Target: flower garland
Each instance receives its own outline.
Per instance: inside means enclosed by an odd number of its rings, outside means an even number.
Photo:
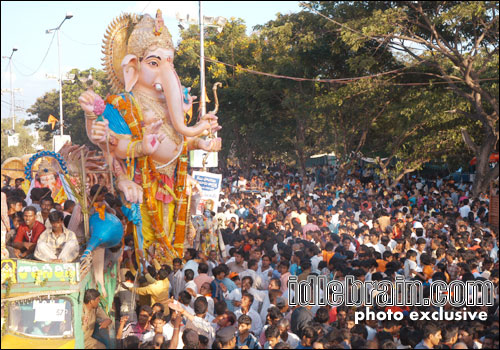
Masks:
[[[177,177],[175,187],[175,193],[179,200],[177,203],[174,247],[178,254],[182,254],[184,249],[184,244],[186,229],[189,225],[189,212],[188,214],[189,199],[186,195],[187,166],[188,160],[187,151],[187,141],[184,139],[182,152],[178,160],[177,173]]]
[[[147,211],[151,219],[152,228],[156,231],[161,242],[165,244],[169,251],[177,255],[176,251],[172,246],[168,239],[160,222],[160,216],[157,209],[155,194],[153,193],[152,186],[153,179],[158,181],[159,186],[165,187],[169,193],[173,194],[172,188],[171,190],[168,185],[164,183],[154,164],[152,157],[148,156],[137,157],[137,167],[141,169],[142,177],[142,185],[144,193],[145,204],[147,205]],[[120,95],[109,96],[105,101],[111,104],[117,109],[124,119],[132,133],[132,138],[130,148],[134,149],[135,143],[141,141],[145,130],[145,125],[142,114],[133,96],[127,93],[124,100]],[[127,157],[129,177],[133,180],[135,173],[134,155],[130,158],[128,148],[127,153]],[[175,202],[178,199],[173,195]]]

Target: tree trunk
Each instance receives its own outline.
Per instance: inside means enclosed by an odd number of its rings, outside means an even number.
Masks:
[[[296,137],[296,154],[299,167],[299,171],[303,181],[306,173],[306,169],[305,162],[306,164],[304,148],[305,142],[305,129],[304,122],[297,112],[296,114],[297,132]]]
[[[407,174],[412,172],[416,170],[414,169],[410,169],[406,170],[401,174],[396,177],[393,182],[390,186],[391,188],[395,188],[399,183],[403,177]]]
[[[345,162],[344,162],[340,164],[337,174],[335,178],[335,182],[337,185],[341,185],[344,181],[347,173],[349,163]]]
[[[298,169],[301,176],[304,182],[304,180],[306,172],[306,168],[305,164],[306,162],[304,153],[302,149],[297,149],[296,151],[297,161],[299,166]]]
[[[489,163],[489,158],[491,154],[495,149],[495,145],[497,141],[495,136],[490,134],[488,138],[479,146],[477,147],[476,158],[476,172],[472,189],[473,195],[476,199],[481,192],[488,193],[489,187],[491,182],[499,176],[499,169],[498,162],[494,168],[490,168]]]
[[[390,181],[387,167],[390,162],[390,159],[387,160],[387,163],[380,160],[378,156],[376,159],[376,161],[380,168],[383,176],[382,177],[384,180],[386,186],[389,187],[390,185]]]
[[[466,130],[462,130],[462,135],[465,143],[474,153],[476,157],[476,172],[472,188],[473,195],[476,199],[481,192],[488,193],[490,182],[497,178],[499,175],[499,169],[498,164],[492,169],[489,165],[489,157],[494,150],[498,140],[497,136],[491,131],[486,132],[487,136],[482,143],[478,147],[470,137]]]
[[[253,152],[248,152],[247,155],[244,160],[244,165],[242,170],[243,172],[243,176],[248,179],[250,175],[250,169],[253,162]]]

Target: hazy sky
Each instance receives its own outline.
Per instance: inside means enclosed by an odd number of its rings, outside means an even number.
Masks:
[[[58,76],[57,36],[45,33],[47,29],[56,28],[63,20],[67,12],[72,12],[73,18],[65,21],[61,28],[60,38],[61,44],[61,65],[63,73],[73,68],[84,69],[92,67],[101,69],[101,44],[105,30],[111,21],[123,12],[146,13],[154,15],[159,7],[162,11],[165,23],[172,34],[175,44],[179,39],[179,30],[176,12],[183,16],[189,14],[191,18],[198,18],[198,1],[124,1],[118,2],[98,1],[68,1],[62,2],[40,1],[1,1],[1,46],[2,90],[10,88],[9,60],[2,57],[11,55],[13,46],[18,48],[13,57],[12,76],[14,89],[22,89],[16,95],[16,106],[27,109],[41,96],[46,92],[58,88],[58,80],[47,78],[47,75]],[[246,22],[249,33],[252,27],[274,19],[278,12],[283,14],[301,11],[298,1],[273,2],[269,1],[203,1],[202,5],[204,16],[217,16],[241,18]],[[9,92],[2,92],[1,113],[2,118],[10,117],[10,105],[11,97]],[[15,113],[20,117],[26,117],[22,110]]]

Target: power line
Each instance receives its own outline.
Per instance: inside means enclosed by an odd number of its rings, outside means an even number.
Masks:
[[[141,12],[141,13],[145,13],[143,12],[145,11],[147,7],[150,7],[148,6],[152,3],[151,2],[150,0],[146,5]]]
[[[323,83],[341,83],[345,84],[364,79],[369,79],[374,78],[380,76],[391,74],[398,73],[403,70],[410,68],[411,67],[405,67],[392,70],[391,71],[374,74],[358,77],[348,78],[326,79],[301,78],[282,75],[262,72],[251,69],[245,68],[231,64],[205,57],[205,61],[212,63],[218,63],[227,66],[242,70],[252,74],[268,76],[268,77],[280,79],[285,79],[297,81],[313,81]]]
[[[389,71],[366,76],[357,77],[349,78],[325,79],[302,78],[298,77],[294,77],[269,73],[253,70],[230,64],[216,60],[205,57],[205,60],[211,63],[216,63],[221,64],[241,70],[243,70],[252,74],[267,76],[280,79],[285,79],[297,81],[309,81],[331,83],[346,83],[353,82],[359,80],[372,78],[385,75],[397,73],[405,69],[407,69],[410,67],[405,67]]]
[[[31,71],[33,71],[33,68],[29,67],[23,63],[18,60],[16,60],[16,64],[19,64]]]
[[[13,65],[20,74],[24,76],[28,77],[32,76],[38,72],[38,71],[42,66],[44,62],[47,57],[54,39],[56,32],[55,30],[50,43],[44,57],[43,58],[41,63],[40,64],[33,73],[27,74],[24,73],[20,71],[18,67],[15,64]]]
[[[14,105],[15,109],[26,111],[27,109],[23,107],[19,106],[15,106]],[[1,100],[1,102],[9,105],[13,105],[9,102],[4,100]]]
[[[82,45],[89,46],[98,46],[101,44],[97,43],[84,43],[74,39],[69,36],[63,31],[61,30],[64,36],[72,41]]]
[[[402,71],[411,67],[411,66],[371,75],[349,78],[327,79],[323,79],[303,78],[280,75],[269,73],[262,72],[249,69],[205,57],[205,60],[211,63],[221,64],[241,70],[245,71],[252,74],[266,76],[274,78],[291,80],[298,81],[309,81],[329,83],[340,83],[345,84],[357,81],[364,79],[369,79],[374,78],[380,76],[392,74],[404,74],[400,72]],[[436,84],[449,84],[448,82],[442,81],[435,82],[404,83],[392,83],[388,85],[405,86],[433,85]],[[498,78],[486,78],[484,79],[478,79],[479,82],[483,81],[487,81],[498,80]],[[408,74],[427,74],[429,73],[412,72],[408,72]],[[462,80],[458,80],[453,83],[466,83]]]

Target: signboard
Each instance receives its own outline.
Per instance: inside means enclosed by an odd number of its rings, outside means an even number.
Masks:
[[[196,209],[196,215],[202,215],[205,209],[208,209],[212,211],[217,212],[219,204],[219,197],[221,189],[222,178],[222,174],[218,174],[210,173],[206,172],[194,171],[192,176],[200,185],[202,189],[201,199]]]
[[[55,135],[53,138],[53,151],[55,152],[59,152],[59,151],[63,146],[66,142],[71,142],[71,136],[69,135]]]
[[[53,300],[33,300],[33,308],[35,311],[35,317],[34,322],[60,322],[65,321],[66,307],[64,300],[59,301]]]
[[[80,263],[54,263],[36,262],[25,260],[7,259],[1,261],[2,271],[2,282],[5,276],[14,276],[14,282],[21,283],[30,283],[39,282],[47,280],[49,282],[78,282],[80,279],[79,273],[80,267]]]
[[[203,159],[207,153],[210,153],[209,154],[206,161],[206,168],[217,167],[218,167],[218,153],[216,152],[207,152],[202,150],[193,150],[195,151],[190,151],[190,166],[193,168],[203,168]]]
[[[10,135],[8,137],[8,147],[15,147],[19,145],[19,133],[14,133],[16,134]]]

